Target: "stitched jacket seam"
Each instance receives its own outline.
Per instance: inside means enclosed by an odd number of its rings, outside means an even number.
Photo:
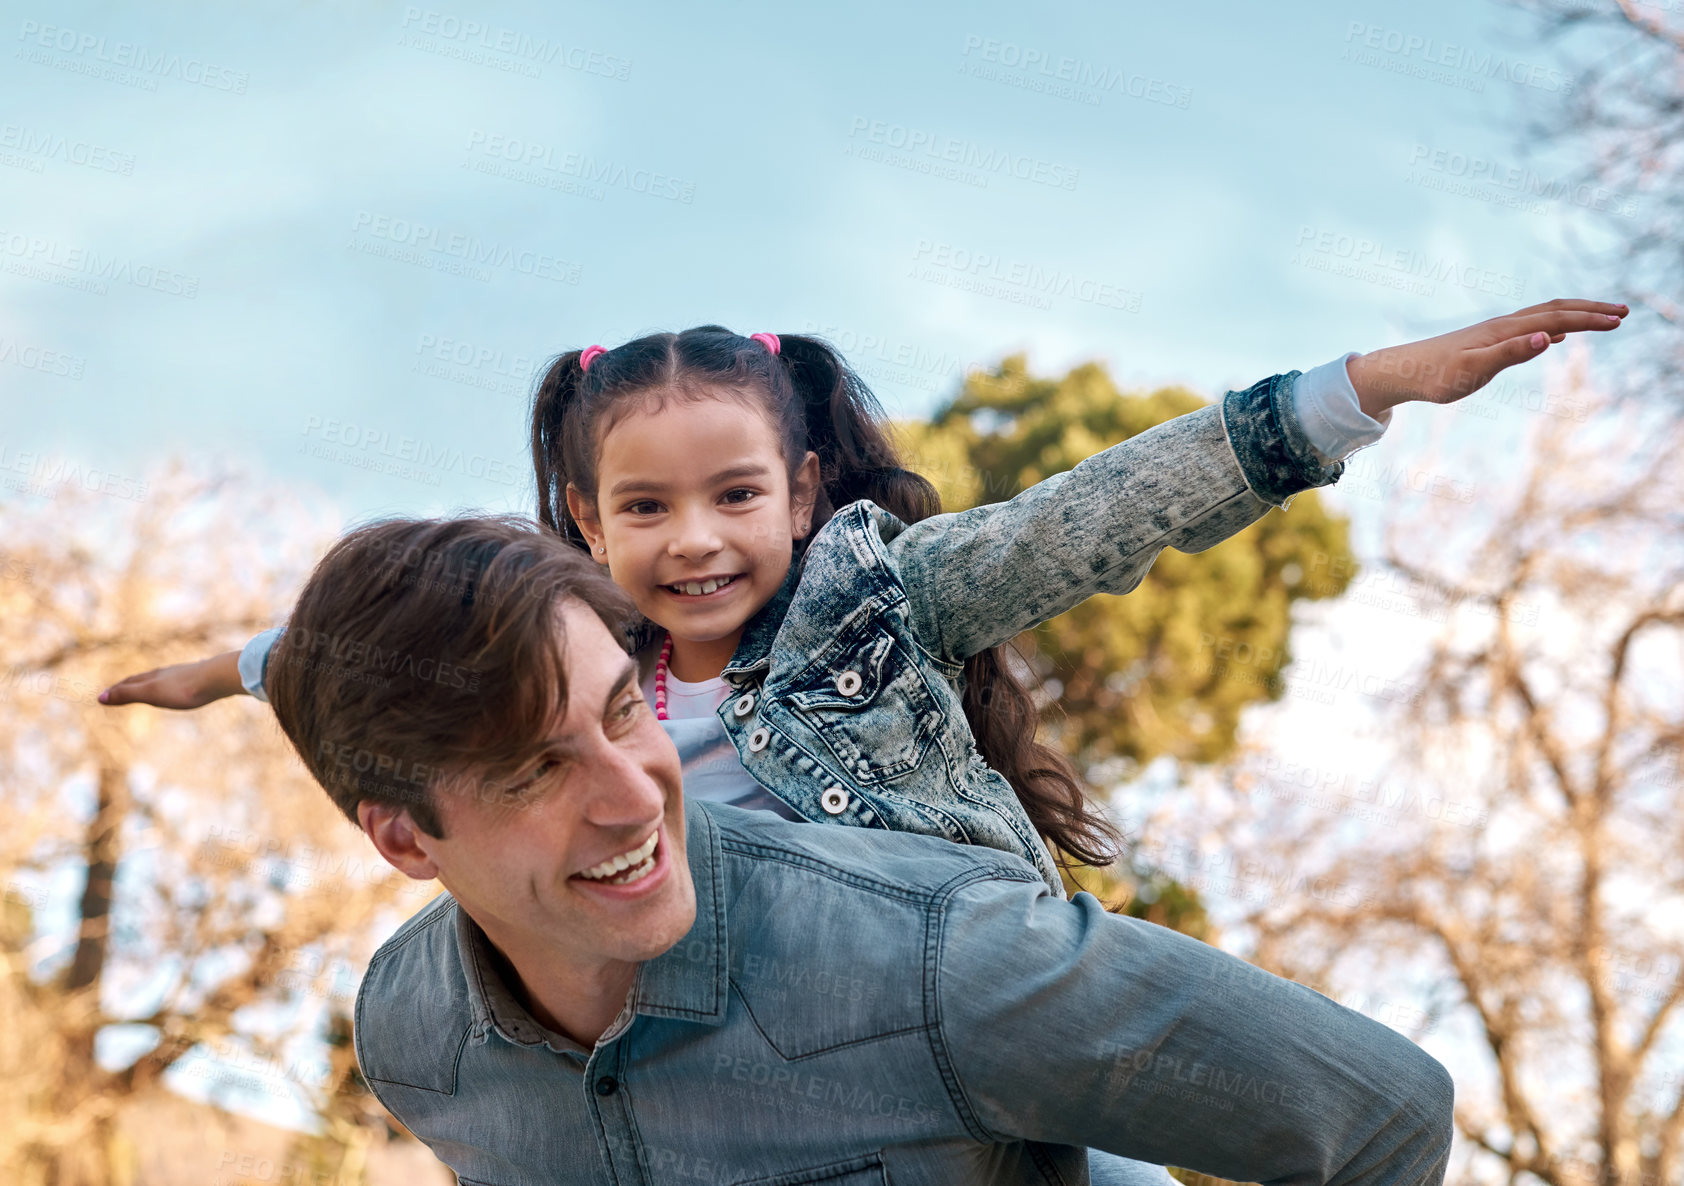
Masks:
[[[978,869],[965,872],[937,889],[933,895],[926,927],[925,973],[926,1031],[930,1036],[930,1049],[951,1104],[966,1129],[978,1140],[993,1143],[1012,1143],[1007,1138],[995,1133],[982,1122],[969,1100],[947,1047],[947,1039],[942,1023],[939,981],[948,907],[954,895],[973,884],[983,880],[1032,881],[1040,884],[1041,878],[1000,877],[995,870]]]

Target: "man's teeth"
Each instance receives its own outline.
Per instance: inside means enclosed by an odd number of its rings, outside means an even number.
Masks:
[[[712,578],[700,582],[692,581],[673,584],[666,587],[676,592],[692,595],[698,595],[709,594],[720,588],[732,583],[738,577],[732,576],[724,578]]]
[[[636,849],[626,852],[581,872],[579,876],[587,879],[605,881],[609,884],[622,885],[640,879],[653,869],[655,862],[652,855],[658,840],[658,830]]]

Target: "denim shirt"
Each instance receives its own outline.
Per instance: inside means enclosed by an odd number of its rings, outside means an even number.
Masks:
[[[720,706],[720,717],[750,775],[809,820],[931,835],[1014,853],[1033,863],[1053,892],[1063,893],[1056,867],[1007,780],[983,761],[962,708],[964,659],[1066,611],[1096,593],[1124,594],[1137,587],[1163,547],[1198,553],[1230,537],[1300,490],[1336,481],[1344,466],[1323,461],[1307,441],[1291,401],[1292,371],[1141,433],[1006,501],[907,524],[869,501],[846,505],[815,535],[776,596],[753,617],[723,674],[742,694]]]
[[[716,803],[686,804],[687,861],[696,888],[697,918],[685,938],[638,969],[624,1010],[590,1050],[536,1022],[501,977],[484,934],[447,893],[406,922],[373,956],[356,1000],[354,1034],[360,1070],[379,1100],[470,1186],[721,1183],[930,1186],[1088,1182],[1085,1146],[1245,1181],[1437,1183],[1450,1143],[1451,1086],[1443,1068],[1400,1035],[1321,996],[1167,929],[1107,912],[1087,893],[1061,901],[1015,856],[916,836],[818,828]]]
[[[931,835],[1014,853],[1033,863],[1052,892],[1064,894],[1055,864],[1006,779],[983,761],[962,708],[962,662],[1100,593],[1122,594],[1136,588],[1165,546],[1196,553],[1229,538],[1302,489],[1336,482],[1344,466],[1318,451],[1299,414],[1331,403],[1328,399],[1295,400],[1297,370],[1270,378],[1109,448],[1001,503],[937,516],[909,525],[869,501],[838,510],[798,556],[778,593],[752,617],[723,675],[739,692],[720,707],[719,716],[749,775],[808,820]],[[1355,407],[1343,360],[1336,360],[1337,378]],[[248,644],[248,653],[279,636],[274,630]],[[247,687],[260,693],[261,674]]]

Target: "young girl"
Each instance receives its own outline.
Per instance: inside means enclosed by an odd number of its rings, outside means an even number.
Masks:
[[[998,649],[1015,635],[1099,592],[1128,593],[1166,545],[1194,553],[1222,541],[1303,489],[1337,480],[1342,456],[1378,437],[1395,403],[1455,401],[1572,331],[1614,328],[1626,306],[1557,300],[1429,340],[1273,377],[1113,447],[1001,504],[943,516],[931,485],[899,466],[869,391],[834,350],[813,337],[735,334],[714,325],[565,354],[548,369],[534,401],[532,443],[542,522],[592,552],[645,614],[645,690],[685,758],[685,792],[810,820],[921,832],[1016,852],[1033,863],[1059,894],[1058,861],[1106,862],[1116,835],[1088,802],[1067,759],[1034,739],[1034,706]],[[191,708],[244,688],[261,696],[262,661],[274,631],[235,654],[128,678],[101,699]]]

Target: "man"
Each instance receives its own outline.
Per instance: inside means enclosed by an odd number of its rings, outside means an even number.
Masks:
[[[372,959],[355,1010],[358,1062],[379,1099],[468,1183],[1073,1183],[1087,1180],[1085,1146],[1246,1181],[1439,1183],[1449,1155],[1451,1084],[1443,1068],[1399,1035],[1314,993],[1167,930],[1106,913],[1090,895],[1059,901],[1022,859],[929,837],[797,823],[715,804],[684,804],[677,753],[639,693],[638,670],[623,646],[631,611],[625,597],[568,544],[513,520],[394,521],[357,530],[329,551],[307,585],[269,667],[269,695],[282,726],[312,773],[394,867],[449,890],[403,926]],[[394,679],[368,680],[353,656],[368,655]]]

